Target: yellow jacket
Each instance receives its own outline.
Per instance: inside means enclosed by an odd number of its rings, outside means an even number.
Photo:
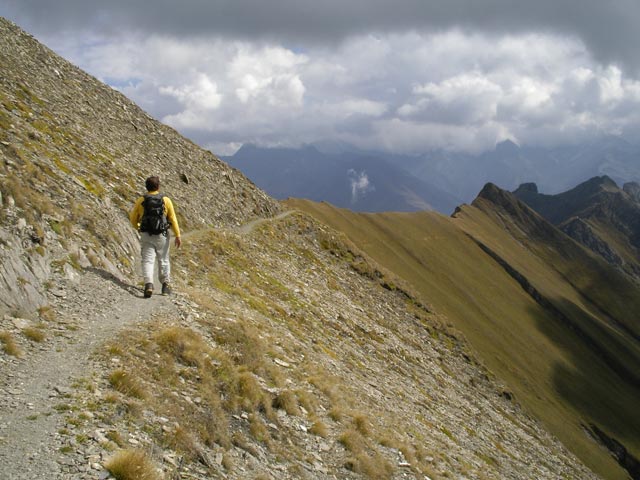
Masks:
[[[163,197],[165,214],[176,237],[180,237],[180,230],[172,201],[167,196]],[[144,197],[140,196],[136,201],[133,208],[129,214],[129,218],[132,226],[137,230],[139,229],[141,220],[144,213],[144,209],[143,205]],[[154,195],[159,193],[157,190],[152,192],[148,192],[149,195]]]

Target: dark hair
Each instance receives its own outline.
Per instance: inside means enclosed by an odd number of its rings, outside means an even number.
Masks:
[[[159,188],[160,184],[160,180],[158,176],[152,176],[148,178],[147,178],[145,182],[145,184],[147,191],[151,192],[152,191],[157,191]]]

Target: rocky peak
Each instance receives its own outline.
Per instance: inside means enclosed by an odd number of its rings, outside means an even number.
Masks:
[[[535,194],[539,193],[538,190],[536,183],[531,182],[529,183],[524,183],[519,186],[513,193],[517,195],[522,194]]]

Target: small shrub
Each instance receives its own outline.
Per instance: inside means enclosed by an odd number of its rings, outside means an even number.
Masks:
[[[138,450],[122,450],[106,461],[105,467],[116,480],[158,480],[161,478],[152,462],[144,451]]]

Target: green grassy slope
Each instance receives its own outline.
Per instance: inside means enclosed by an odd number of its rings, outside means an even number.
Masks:
[[[499,206],[495,198],[479,199],[475,206],[466,206],[451,219],[432,212],[368,214],[357,214],[328,205],[296,200],[287,201],[288,206],[303,210],[345,233],[373,258],[411,283],[438,312],[446,315],[467,337],[489,368],[509,385],[516,397],[591,468],[604,478],[621,479],[628,477],[607,452],[595,443],[585,432],[582,425],[595,424],[622,443],[637,457],[640,452],[640,421],[636,415],[640,397],[637,379],[640,356],[637,339],[640,291],[524,206],[509,203]]]

